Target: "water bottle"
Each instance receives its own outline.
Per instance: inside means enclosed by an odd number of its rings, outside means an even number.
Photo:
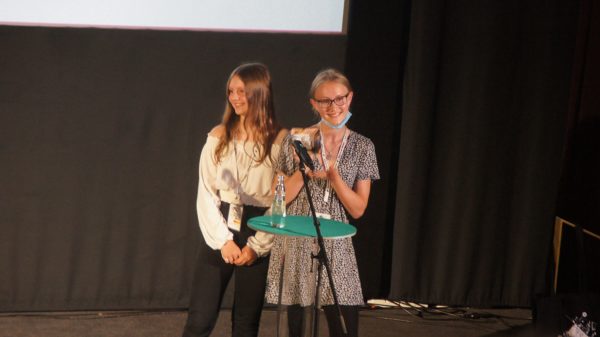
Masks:
[[[271,226],[278,228],[283,228],[285,225],[286,210],[285,195],[284,176],[279,174],[277,184],[275,188],[275,193],[271,209]]]

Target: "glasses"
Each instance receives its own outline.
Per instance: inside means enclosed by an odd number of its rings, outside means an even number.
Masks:
[[[323,99],[318,99],[314,98],[314,100],[320,108],[324,108],[324,109],[328,108],[334,103],[338,106],[342,106],[346,103],[346,99],[350,92],[346,94],[341,96],[338,96],[332,99],[325,98]]]

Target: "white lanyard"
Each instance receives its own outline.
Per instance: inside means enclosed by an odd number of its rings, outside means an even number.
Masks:
[[[239,170],[237,148],[236,138],[234,137],[233,139],[234,155],[236,171],[236,180],[237,186],[235,187],[236,201],[241,202],[241,196],[242,190],[241,186],[242,184],[242,180],[246,180],[248,177],[250,168],[254,159],[253,157],[251,161],[250,160],[248,167],[247,167],[245,176],[240,179]],[[241,144],[245,147],[244,143]],[[245,150],[244,148],[244,152],[245,154]]]
[[[337,168],[339,165],[340,159],[347,142],[349,131],[350,130],[346,129],[344,134],[343,139],[337,154],[336,160],[333,167]],[[323,163],[325,171],[327,171],[329,167],[327,156],[325,154],[325,148],[324,141],[321,141],[321,156]],[[329,198],[332,188],[329,180],[327,180],[327,184],[325,189],[324,198],[324,202],[327,203],[329,202]],[[319,130],[321,139],[324,140],[321,130]]]

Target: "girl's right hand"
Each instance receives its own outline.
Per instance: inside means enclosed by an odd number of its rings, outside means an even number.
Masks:
[[[225,263],[232,264],[233,264],[236,259],[238,259],[241,253],[241,250],[233,240],[230,240],[225,243],[221,249],[221,254],[223,259]]]

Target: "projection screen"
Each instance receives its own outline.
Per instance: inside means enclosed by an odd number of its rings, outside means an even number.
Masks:
[[[345,19],[349,0],[172,0],[147,0],[143,1],[127,0],[58,0],[54,1],[38,0],[0,0],[0,25],[57,26],[145,29],[218,30],[233,31],[265,31],[286,32],[345,33]]]

